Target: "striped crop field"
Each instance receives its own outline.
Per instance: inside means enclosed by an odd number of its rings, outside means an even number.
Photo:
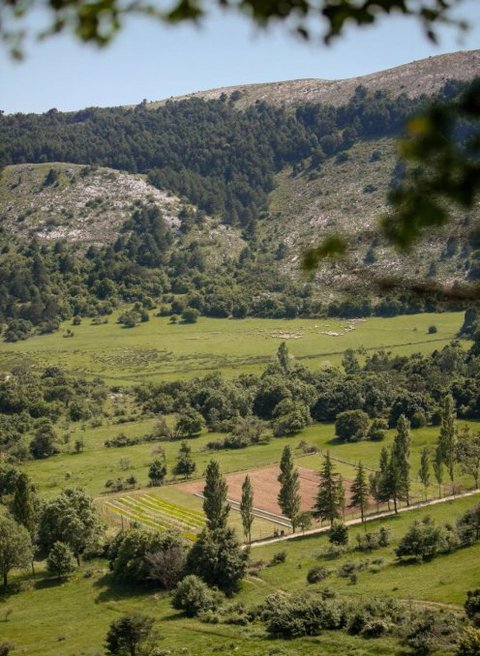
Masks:
[[[203,528],[205,521],[203,513],[189,509],[165,500],[151,493],[136,496],[130,495],[125,495],[106,501],[105,505],[107,509],[123,519],[128,523],[137,523],[143,526],[154,530],[177,529],[186,538],[194,540],[198,532]]]

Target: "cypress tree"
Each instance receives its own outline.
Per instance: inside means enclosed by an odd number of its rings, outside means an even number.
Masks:
[[[253,507],[253,490],[249,476],[247,475],[242,486],[242,493],[240,507],[240,511],[244,534],[249,544],[251,541],[251,528],[254,520]]]
[[[283,449],[280,465],[280,474],[277,479],[281,485],[280,491],[277,498],[280,507],[284,515],[289,518],[292,524],[292,530],[295,532],[298,517],[300,512],[301,498],[299,492],[300,487],[298,470],[294,467],[292,455],[290,447],[288,445]]]
[[[443,462],[441,453],[438,445],[437,445],[434,462],[433,463],[433,468],[435,477],[438,487],[439,498],[441,497],[442,491],[441,487],[443,480]]]
[[[11,508],[11,513],[15,520],[26,528],[31,537],[34,535],[37,521],[37,513],[35,499],[35,494],[33,486],[28,476],[24,473],[20,473],[17,478]]]
[[[394,483],[398,498],[404,498],[408,506],[410,502],[409,496],[410,486],[410,447],[411,443],[410,428],[410,424],[407,418],[402,414],[399,418],[397,424],[397,432],[395,436],[391,456],[394,461],[392,465],[396,473],[396,479]]]
[[[447,395],[444,400],[441,417],[441,423],[440,432],[437,445],[439,456],[442,462],[446,466],[453,489],[455,475],[455,468],[457,452],[457,435],[456,420],[455,405],[452,395]]]
[[[206,469],[205,476],[205,484],[203,492],[204,499],[203,503],[203,507],[207,520],[207,526],[209,530],[224,529],[227,525],[227,518],[230,510],[230,506],[227,501],[227,491],[228,489],[226,481],[220,472],[220,468],[218,462],[211,460]]]
[[[428,487],[430,483],[430,456],[429,451],[426,446],[421,453],[421,459],[420,466],[418,474],[419,478],[423,485],[425,490],[425,498],[427,501],[427,493]]]

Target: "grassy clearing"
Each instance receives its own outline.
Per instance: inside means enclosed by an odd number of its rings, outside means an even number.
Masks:
[[[382,523],[391,530],[391,543],[388,547],[368,553],[360,552],[350,552],[333,561],[321,555],[329,545],[327,535],[320,535],[253,548],[251,558],[268,562],[277,551],[287,551],[287,561],[283,564],[263,570],[260,577],[272,588],[288,591],[304,590],[306,586],[306,576],[309,569],[321,565],[332,570],[333,574],[322,583],[307,587],[312,590],[328,586],[347,596],[391,596],[402,599],[413,599],[460,605],[464,603],[466,590],[480,583],[480,544],[435,559],[428,563],[401,565],[396,564],[393,549],[415,519],[420,519],[429,515],[439,523],[454,522],[456,518],[480,500],[478,495],[404,513],[392,518],[369,522],[367,531],[376,531]],[[366,570],[359,573],[357,585],[351,585],[348,579],[337,577],[334,572],[345,562],[358,562],[382,558],[385,563],[375,572]],[[363,533],[362,527],[352,527],[349,532],[351,545],[355,545],[355,535]]]
[[[71,656],[97,656],[103,652],[102,645],[109,623],[125,612],[139,611],[155,617],[159,637],[159,646],[174,655],[195,656],[233,651],[250,656],[306,656],[313,653],[330,654],[345,653],[354,656],[371,656],[401,653],[399,645],[387,639],[368,641],[340,633],[325,633],[317,638],[280,641],[267,639],[260,625],[244,627],[224,625],[208,625],[185,618],[171,609],[167,594],[148,590],[126,588],[112,582],[104,561],[86,563],[66,582],[47,580],[41,571],[33,584],[28,577],[18,577],[15,582],[23,588],[19,593],[0,597],[0,618],[2,639],[12,641],[16,646],[16,653],[37,656],[49,656],[53,653]],[[424,517],[425,509],[382,521],[391,529],[392,543],[388,548],[368,554],[349,553],[334,561],[318,558],[328,543],[326,536],[316,536],[252,549],[252,559],[269,561],[275,552],[285,549],[288,558],[284,564],[264,569],[259,576],[247,578],[236,601],[253,606],[274,590],[294,591],[320,589],[327,585],[350,597],[392,596],[413,602],[421,600],[459,606],[463,604],[466,590],[477,585],[480,578],[480,544],[427,563],[401,566],[394,563],[393,548],[414,518]],[[332,574],[324,584],[308,585],[305,578],[309,568],[320,564],[334,569],[347,560],[370,560],[383,557],[386,564],[376,573],[361,571],[356,586]],[[437,522],[452,521],[474,503],[474,498],[458,500],[430,508],[429,513]],[[356,534],[359,529],[350,529],[351,542]],[[3,621],[7,610],[11,611],[7,621]],[[369,527],[377,529],[380,522]]]
[[[287,340],[291,354],[310,367],[317,368],[328,363],[339,364],[346,348],[385,349],[400,355],[416,352],[429,353],[448,344],[458,331],[463,320],[463,313],[454,313],[409,315],[389,319],[373,318],[355,324],[355,330],[345,330],[351,323],[345,320],[296,319],[292,320],[247,319],[239,320],[200,318],[196,325],[170,325],[167,318],[151,317],[150,321],[131,329],[126,329],[115,323],[118,312],[111,315],[108,324],[95,326],[85,318],[80,326],[73,327],[74,337],[66,340],[61,336],[67,327],[73,328],[67,321],[56,334],[33,337],[27,341],[12,344],[0,343],[0,369],[8,370],[19,364],[40,366],[54,365],[90,376],[101,376],[110,385],[132,385],[147,381],[157,381],[200,376],[212,371],[220,371],[229,377],[244,373],[258,373],[272,360],[281,341]],[[426,330],[433,324],[437,325],[438,333],[429,335]]]
[[[129,438],[150,433],[155,423],[155,419],[146,419],[119,425],[104,426],[84,430],[79,426],[74,429],[65,452],[41,461],[28,461],[21,466],[36,484],[41,495],[47,497],[53,496],[66,487],[82,486],[93,496],[106,494],[105,484],[108,479],[125,478],[135,475],[141,488],[148,484],[148,466],[155,456],[155,449],[160,446],[165,449],[169,473],[174,466],[180,444],[178,441],[156,443],[152,442],[119,448],[106,448],[103,442],[123,431]],[[336,461],[337,470],[350,481],[355,475],[354,465],[361,460],[367,467],[374,468],[378,465],[379,454],[383,445],[389,446],[393,442],[394,430],[389,431],[385,441],[378,443],[367,441],[344,444],[334,439],[334,424],[313,424],[294,437],[272,438],[269,442],[237,450],[224,450],[212,452],[206,450],[207,442],[221,438],[220,434],[204,433],[200,437],[189,441],[197,468],[196,476],[201,477],[207,463],[213,458],[217,460],[225,473],[248,470],[278,463],[283,449],[287,444],[293,447],[297,464],[307,468],[319,470],[322,460],[321,455],[303,456],[301,450],[296,448],[303,439],[323,453],[328,449]],[[414,483],[414,495],[423,497],[423,490],[415,481],[418,477],[420,453],[424,445],[433,448],[438,436],[438,427],[425,427],[412,431],[411,476]],[[79,454],[70,452],[70,447],[80,435],[85,443],[85,450]],[[459,476],[459,482],[466,486],[472,485],[469,478]],[[478,429],[478,422],[459,422],[460,426],[471,425],[473,429]],[[429,497],[437,494],[436,485],[432,485],[428,491]],[[175,481],[168,475],[170,482]]]

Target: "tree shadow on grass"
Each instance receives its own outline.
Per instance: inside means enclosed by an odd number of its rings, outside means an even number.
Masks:
[[[69,578],[64,576],[62,577],[46,577],[35,581],[34,585],[35,589],[41,590],[46,589],[57,587],[64,584],[64,583],[68,582]]]
[[[93,587],[99,589],[99,592],[95,599],[96,603],[112,601],[120,601],[134,597],[137,599],[143,597],[150,597],[155,594],[159,594],[163,595],[168,594],[153,587],[129,584],[116,581],[114,577],[111,573],[107,573],[93,582]]]

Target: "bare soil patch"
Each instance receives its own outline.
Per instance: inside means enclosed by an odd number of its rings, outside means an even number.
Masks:
[[[281,510],[277,501],[280,485],[277,480],[280,471],[278,465],[254,470],[248,472],[254,491],[254,506],[259,509],[274,513],[281,514]],[[301,511],[312,511],[317,493],[319,480],[318,473],[314,470],[302,467],[298,467],[300,478],[300,493],[302,498]],[[228,498],[233,501],[241,502],[241,489],[247,472],[237,472],[225,475],[228,485]],[[179,489],[194,494],[198,494],[202,492],[204,485],[203,479],[178,485]],[[347,506],[350,498],[350,481],[344,480],[346,494]],[[346,514],[352,514],[351,510],[347,508]]]

